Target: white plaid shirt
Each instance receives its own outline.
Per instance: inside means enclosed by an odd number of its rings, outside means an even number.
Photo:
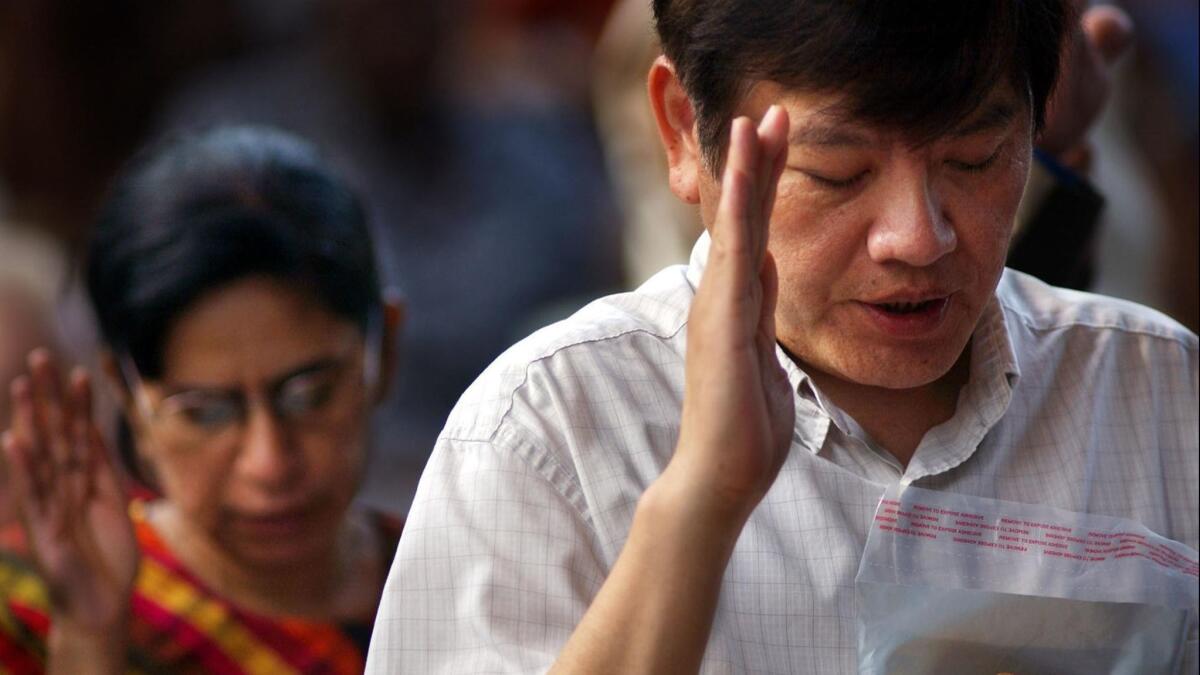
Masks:
[[[1053,288],[1007,269],[972,339],[971,373],[953,418],[927,433],[906,469],[866,438],[859,425],[823,398],[805,374],[779,351],[796,394],[795,430],[790,454],[777,480],[745,526],[729,564],[701,671],[705,673],[856,673],[855,578],[873,512],[887,484],[899,481],[933,489],[1135,519],[1159,534],[1198,547],[1198,337],[1151,309],[1112,299]],[[547,670],[593,599],[625,543],[639,497],[669,463],[679,431],[688,310],[708,252],[706,235],[694,249],[690,265],[667,268],[634,292],[604,298],[509,349],[470,388],[453,411],[425,470],[385,589],[368,658],[368,673],[527,673]]]

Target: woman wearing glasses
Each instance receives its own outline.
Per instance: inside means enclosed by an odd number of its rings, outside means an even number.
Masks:
[[[20,504],[31,563],[0,556],[0,672],[361,672],[372,620],[395,543],[375,519],[350,507],[364,466],[368,413],[383,391],[400,310],[382,300],[363,212],[354,196],[331,174],[308,145],[283,133],[253,128],[226,128],[174,141],[141,159],[121,178],[100,217],[88,257],[87,284],[104,340],[106,373],[120,394],[131,442],[127,468],[159,497],[129,502],[92,420],[90,378],[78,370],[64,383],[47,352],[31,354],[29,373],[12,382],[13,417],[2,441],[10,482]]]

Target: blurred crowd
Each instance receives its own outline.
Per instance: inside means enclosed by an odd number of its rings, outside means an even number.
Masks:
[[[698,220],[666,192],[662,161],[646,109],[643,77],[655,52],[645,2],[520,0],[391,1],[387,0],[115,0],[105,3],[58,0],[8,0],[0,5],[0,382],[24,368],[25,354],[36,345],[50,345],[63,362],[95,366],[99,335],[81,280],[91,225],[110,181],[139,146],[180,131],[233,122],[271,125],[313,141],[364,200],[387,295],[404,300],[408,322],[396,338],[397,384],[374,418],[373,449],[361,499],[384,510],[403,514],[441,422],[466,386],[508,344],[601,294],[634,285],[665,264],[683,261]],[[1094,290],[1151,304],[1197,329],[1197,4],[1186,0],[1131,0],[1121,3],[1137,24],[1135,46],[1117,67],[1113,99],[1093,134],[1087,172],[1107,202],[1096,241]],[[105,434],[118,435],[114,401],[100,401]],[[9,419],[8,396],[0,396],[0,419]]]

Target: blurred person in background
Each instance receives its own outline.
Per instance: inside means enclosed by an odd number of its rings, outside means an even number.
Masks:
[[[368,415],[387,387],[402,310],[383,299],[364,211],[354,195],[307,143],[271,129],[222,128],[170,140],[138,158],[117,183],[101,212],[88,252],[87,285],[103,335],[103,369],[121,401],[131,443],[121,454],[147,496],[130,502],[97,429],[89,375],[78,368],[64,386],[55,359],[44,349],[30,355],[28,373],[13,380],[2,455],[27,538],[28,557],[0,556],[0,670],[17,673],[184,672],[358,673],[362,670],[366,643],[398,530],[393,522],[350,506],[366,465]]]
[[[1100,248],[1097,291],[1127,297],[1164,310],[1195,331],[1200,330],[1200,207],[1196,196],[1200,178],[1200,136],[1198,44],[1200,40],[1200,8],[1194,0],[1123,0],[1119,4],[1133,17],[1139,32],[1132,55],[1116,73],[1115,102],[1101,124],[1093,176],[1112,204]]]
[[[586,99],[587,56],[597,20],[535,2],[393,2],[389,0],[318,0],[311,4],[311,32],[210,70],[184,87],[167,106],[162,127],[169,130],[220,122],[249,122],[275,125],[318,141],[367,199],[386,281],[402,291],[413,317],[406,329],[403,373],[376,421],[379,444],[364,492],[366,501],[400,513],[406,509],[417,477],[452,404],[487,363],[520,336],[619,283],[616,218]]]

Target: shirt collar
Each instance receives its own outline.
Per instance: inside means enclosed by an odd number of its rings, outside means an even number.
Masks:
[[[902,479],[906,484],[926,476],[936,475],[957,467],[975,454],[988,432],[1003,418],[1007,411],[1020,376],[1020,372],[999,301],[994,295],[981,316],[971,341],[971,359],[969,380],[959,395],[955,416],[926,433]]]
[[[708,232],[704,230],[701,234],[694,245],[690,256],[686,274],[687,279],[694,292],[698,287],[706,265],[709,252],[711,245],[711,238]]]

